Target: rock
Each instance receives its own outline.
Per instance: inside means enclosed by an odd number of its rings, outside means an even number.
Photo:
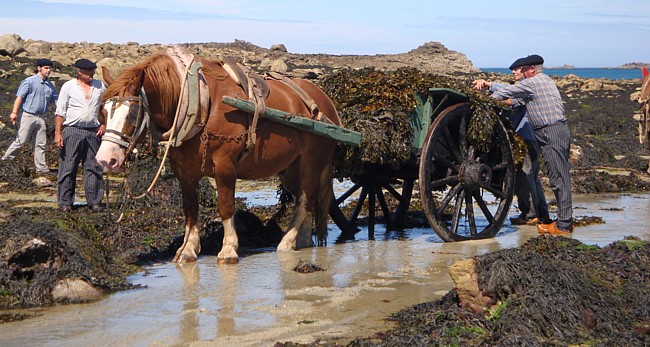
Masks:
[[[51,254],[50,246],[45,242],[37,238],[33,238],[27,242],[17,251],[7,257],[7,264],[14,268],[30,268],[40,264],[46,263],[50,260]]]
[[[461,306],[468,308],[477,313],[483,313],[488,306],[492,299],[483,295],[480,290],[478,284],[478,276],[476,272],[475,263],[473,259],[467,259],[456,262],[450,266],[448,271],[454,282]]]
[[[14,57],[19,54],[25,52],[22,38],[16,34],[7,34],[0,36],[0,55]]]
[[[37,55],[41,54],[42,56],[46,55],[50,54],[50,53],[52,49],[52,44],[48,42],[38,41],[37,41],[26,46],[25,50],[31,54]]]
[[[73,303],[89,301],[99,299],[102,294],[101,290],[80,279],[64,279],[58,281],[51,292],[52,298],[55,302],[68,302]]]
[[[288,67],[286,63],[284,61],[280,60],[276,60],[272,62],[271,67],[271,71],[281,73],[285,73],[288,71]]]
[[[38,187],[42,188],[47,187],[51,187],[56,185],[56,183],[46,177],[40,176],[42,177],[38,177],[32,180],[32,183]]]
[[[271,51],[277,51],[286,53],[287,51],[287,49],[284,44],[274,44],[268,49]]]

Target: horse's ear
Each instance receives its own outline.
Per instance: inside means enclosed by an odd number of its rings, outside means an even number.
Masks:
[[[144,84],[145,74],[143,70],[138,73],[138,75],[133,78],[129,83],[126,89],[128,95],[139,95],[140,89],[143,85]]]
[[[102,76],[107,85],[110,86],[113,82],[114,80],[110,73],[110,71],[105,66],[101,66],[102,70]]]
[[[642,76],[644,80],[648,75],[649,73],[646,67],[642,67]]]

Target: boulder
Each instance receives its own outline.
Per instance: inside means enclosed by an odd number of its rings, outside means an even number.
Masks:
[[[286,46],[283,44],[275,44],[271,46],[269,50],[271,51],[275,51],[284,52],[284,53],[288,52]]]
[[[99,299],[102,294],[101,290],[80,279],[62,279],[57,282],[51,292],[52,298],[55,302],[64,302],[75,303],[89,301]]]
[[[7,34],[0,36],[0,55],[14,57],[19,54],[25,52],[22,38],[16,34]]]

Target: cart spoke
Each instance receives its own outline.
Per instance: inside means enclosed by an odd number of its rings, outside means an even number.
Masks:
[[[478,194],[478,192],[474,192],[474,198],[476,202],[481,210],[483,214],[487,219],[490,225],[491,225],[495,222],[495,218],[494,217],[488,208],[487,205],[481,195]]]
[[[453,233],[457,233],[458,229],[459,221],[461,217],[462,206],[463,204],[463,199],[461,199],[461,195],[463,194],[463,190],[459,190],[457,194],[455,195],[455,199],[454,214],[452,220],[451,232]]]
[[[458,175],[455,175],[432,181],[430,184],[430,188],[433,190],[439,190],[444,188],[448,186],[453,186],[459,183],[460,179]]]
[[[357,182],[343,194],[336,199],[336,203],[339,204],[340,204],[343,202],[359,189],[362,186],[360,182]]]
[[[506,196],[505,192],[504,192],[498,188],[497,188],[490,185],[483,187],[483,188],[494,195],[496,197],[500,199],[504,199]]]
[[[472,237],[476,237],[477,233],[477,230],[475,218],[473,207],[472,197],[472,193],[466,190],[465,195],[465,201],[466,217],[469,222],[470,226],[470,233]]]
[[[462,187],[461,184],[457,184],[446,194],[440,203],[440,205],[436,211],[436,215],[440,218],[443,216],[445,208],[451,202],[454,197],[458,195]]]
[[[366,188],[364,186],[361,191],[359,198],[355,207],[349,219],[350,221],[355,222],[356,222],[367,197],[368,193]]]

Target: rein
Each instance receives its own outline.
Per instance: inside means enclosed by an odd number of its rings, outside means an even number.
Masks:
[[[106,133],[108,133],[118,137],[111,136],[105,139],[126,148],[125,155],[128,155],[134,148],[137,140],[144,130],[144,128],[150,126],[150,120],[149,107],[143,87],[138,96],[126,97],[115,97],[110,100],[123,103],[136,100],[141,103],[138,119],[143,119],[137,131],[134,135],[130,136],[118,131],[111,129],[106,129]],[[129,197],[135,200],[141,199],[150,193],[159,178],[164,166],[170,148],[176,142],[178,134],[176,130],[178,120],[181,109],[181,101],[177,105],[174,119],[172,124],[172,128],[168,131],[169,135],[169,139],[160,143],[165,143],[165,150],[158,169],[148,188],[142,194],[135,196],[128,193]],[[187,77],[194,61],[194,56],[187,66],[181,82],[181,88],[180,95],[182,96],[185,91]],[[108,189],[106,189],[107,195],[108,202]]]

